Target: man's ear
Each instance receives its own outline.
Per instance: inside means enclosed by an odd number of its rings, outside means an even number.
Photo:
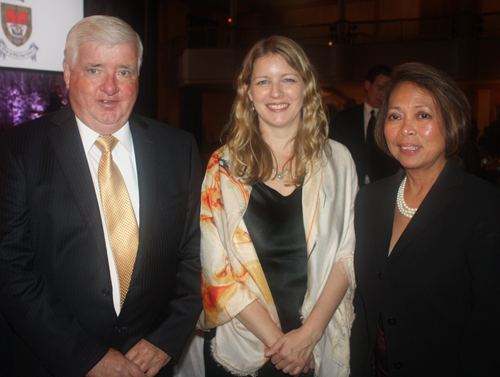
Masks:
[[[371,84],[370,80],[367,79],[366,81],[365,79],[364,86],[365,91],[368,91],[372,83]]]
[[[63,72],[64,79],[67,89],[69,89],[70,85],[70,77],[71,71],[68,63],[66,59],[64,59],[63,64],[64,74]]]

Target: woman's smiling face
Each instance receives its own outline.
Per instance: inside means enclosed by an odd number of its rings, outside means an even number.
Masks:
[[[301,76],[280,55],[272,54],[268,54],[256,60],[250,82],[247,88],[249,98],[253,101],[254,107],[259,119],[259,126],[262,131],[269,131],[275,128],[288,129],[293,132],[297,133],[301,119],[301,111],[303,104],[305,84]]]
[[[402,165],[406,169],[442,169],[446,161],[446,143],[443,116],[442,118],[440,110],[434,98],[430,93],[410,82],[405,82],[392,93],[389,100],[388,114],[384,127],[384,132],[388,147],[391,153]]]

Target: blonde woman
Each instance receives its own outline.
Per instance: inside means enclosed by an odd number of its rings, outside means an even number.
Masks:
[[[260,377],[289,375],[348,376],[350,327],[353,319],[352,301],[354,289],[353,266],[354,235],[353,222],[353,205],[357,189],[357,176],[351,156],[344,146],[327,138],[328,128],[314,69],[300,46],[289,38],[274,36],[257,43],[247,55],[237,81],[237,94],[226,136],[226,144],[211,156],[202,190],[202,210],[201,215],[204,312],[199,320],[203,328],[209,330],[205,338],[205,358],[206,376],[254,375],[257,371]]]

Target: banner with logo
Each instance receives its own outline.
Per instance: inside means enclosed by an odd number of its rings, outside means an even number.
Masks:
[[[2,31],[0,35],[0,67],[22,68],[27,69],[51,71],[62,71],[63,54],[67,33],[75,23],[83,18],[83,0],[0,0]]]

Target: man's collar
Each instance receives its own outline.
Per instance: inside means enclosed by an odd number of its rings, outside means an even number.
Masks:
[[[364,111],[365,115],[369,116],[370,115],[372,110],[375,110],[375,115],[377,115],[379,110],[378,108],[374,108],[367,103],[365,99],[364,104]]]
[[[96,139],[101,135],[93,130],[87,126],[75,115],[76,120],[78,128],[82,141],[85,152],[87,154],[92,147]],[[130,155],[133,155],[133,145],[132,136],[130,130],[130,125],[128,121],[118,131],[113,134],[114,137],[116,137]]]

